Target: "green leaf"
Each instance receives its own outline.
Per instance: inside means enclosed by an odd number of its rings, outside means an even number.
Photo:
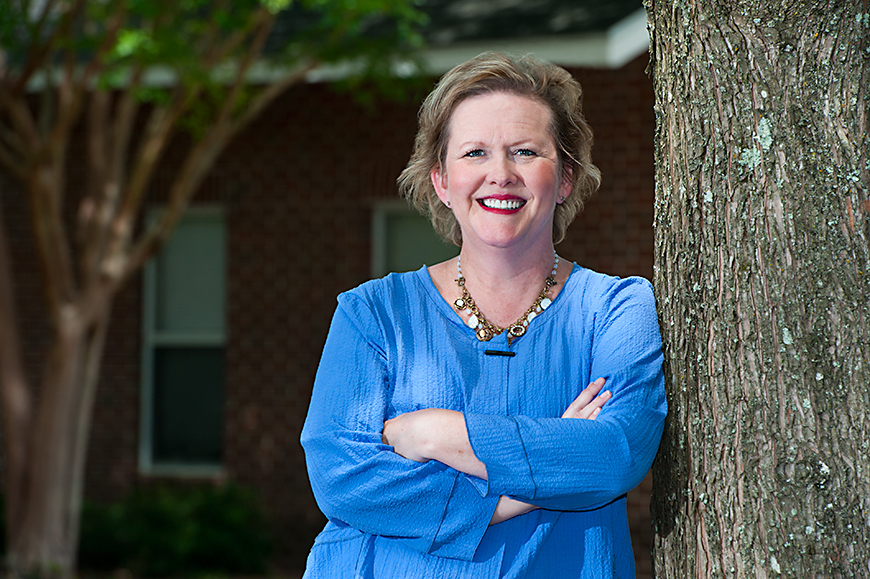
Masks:
[[[291,0],[261,0],[263,6],[272,14],[276,14],[283,10],[287,9],[291,5]]]
[[[140,52],[150,52],[154,46],[151,38],[143,29],[126,29],[119,33],[118,40],[113,52],[116,58],[121,59],[128,57]]]

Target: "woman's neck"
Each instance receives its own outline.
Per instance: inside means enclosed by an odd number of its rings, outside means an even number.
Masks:
[[[460,252],[461,265],[466,279],[480,286],[486,291],[497,291],[501,289],[514,291],[525,286],[532,280],[544,280],[551,272],[553,267],[555,252],[552,244],[532,251],[516,252],[499,248],[488,248],[481,250],[464,246]]]
[[[462,272],[466,287],[481,311],[490,322],[503,327],[512,323],[522,316],[540,294],[547,278],[551,275],[555,259],[554,246],[550,243],[541,247],[520,252],[499,248],[489,248],[481,249],[464,246],[460,254]],[[562,265],[557,272],[557,281],[564,282],[566,265]],[[550,299],[554,298],[561,288],[561,283],[550,289]],[[460,291],[454,282],[454,295]],[[450,296],[444,296],[450,301]]]

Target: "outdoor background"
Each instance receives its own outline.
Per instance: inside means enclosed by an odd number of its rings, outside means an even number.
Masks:
[[[180,493],[232,483],[251,493],[221,498],[245,512],[250,496],[259,507],[270,539],[269,570],[287,575],[299,572],[314,536],[325,521],[311,495],[299,440],[316,368],[338,294],[386,271],[415,269],[456,252],[434,238],[426,221],[410,212],[396,196],[395,180],[410,155],[421,97],[360,103],[354,95],[323,82],[307,82],[288,91],[239,136],[221,156],[165,252],[121,293],[114,308],[91,433],[85,492],[90,505],[114,505],[145,489],[169,488]],[[548,38],[545,57],[568,67],[585,88],[585,112],[595,132],[594,160],[603,173],[602,186],[557,249],[562,257],[612,275],[652,277],[654,169],[653,156],[654,117],[652,84],[645,72],[648,60],[644,47],[610,60],[627,19],[642,9],[639,2],[613,2],[605,16],[596,16],[590,2],[575,2],[589,18],[574,17],[576,27],[553,32],[554,20],[525,18],[527,38]],[[36,378],[47,347],[47,325],[41,300],[42,283],[32,245],[26,199],[0,174],[0,188],[15,267],[15,279],[29,371]],[[630,495],[629,508],[639,577],[650,576],[649,478]],[[488,38],[486,27],[442,40],[442,47],[462,47],[468,57],[488,47],[522,50],[534,45],[519,37]],[[173,145],[152,185],[151,216],[159,212],[163,193],[188,144],[180,137]],[[69,190],[83,189],[86,150],[80,136],[69,151]],[[112,515],[101,510],[92,530],[111,546]],[[96,560],[111,560],[111,553],[90,554]],[[602,57],[582,52],[602,49]]]

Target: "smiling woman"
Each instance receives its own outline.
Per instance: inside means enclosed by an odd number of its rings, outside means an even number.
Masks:
[[[523,244],[513,250],[523,253],[537,251],[532,245],[542,245],[548,254],[552,243],[552,234],[555,205],[564,201],[572,191],[571,166],[561,172],[558,151],[551,131],[552,115],[545,105],[531,98],[504,92],[496,92],[467,98],[455,108],[448,129],[448,144],[443,162],[431,170],[432,183],[440,200],[450,207],[463,235],[462,243],[467,253],[486,255],[486,246],[501,247]]]
[[[581,87],[565,70],[535,59],[484,54],[447,72],[422,106],[414,154],[398,182],[404,195],[431,220],[437,231],[460,247],[459,257],[419,270],[372,281],[341,295],[325,347],[302,437],[314,494],[329,521],[310,552],[306,578],[365,577],[369,578],[634,577],[624,495],[641,481],[657,450],[666,409],[661,368],[661,346],[651,287],[645,279],[615,279],[564,261],[553,248],[601,179],[591,160],[592,133],[581,112]]]
[[[553,238],[556,244],[563,239],[568,226],[582,209],[584,202],[600,185],[600,172],[591,161],[592,131],[582,113],[582,87],[565,69],[530,57],[515,59],[503,54],[485,53],[457,66],[446,74],[426,100],[419,114],[420,123],[411,160],[399,179],[400,190],[414,207],[431,218],[435,229],[446,239],[461,247],[461,231],[450,210],[443,207],[430,184],[430,170],[446,163],[446,153],[454,110],[467,99],[475,96],[501,92],[518,96],[524,96],[545,106],[550,115],[549,131],[556,145],[560,170],[570,172],[573,194],[555,211]]]

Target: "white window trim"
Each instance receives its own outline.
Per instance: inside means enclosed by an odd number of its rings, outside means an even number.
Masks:
[[[165,335],[154,330],[154,321],[156,314],[156,259],[151,259],[146,263],[143,272],[141,367],[140,402],[139,469],[141,474],[154,476],[195,477],[219,477],[225,474],[224,465],[191,465],[154,463],[153,458],[152,440],[153,430],[153,369],[155,347],[162,346],[209,345],[220,346],[226,343],[225,332]],[[225,217],[226,212],[221,205],[199,205],[186,209],[186,215]],[[164,209],[158,206],[149,212],[145,223],[151,226]]]
[[[388,233],[387,228],[389,216],[398,214],[402,215],[413,211],[405,201],[397,199],[391,200],[378,201],[373,204],[371,229],[372,233],[371,254],[371,277],[377,279],[388,274],[387,262],[388,248]]]

